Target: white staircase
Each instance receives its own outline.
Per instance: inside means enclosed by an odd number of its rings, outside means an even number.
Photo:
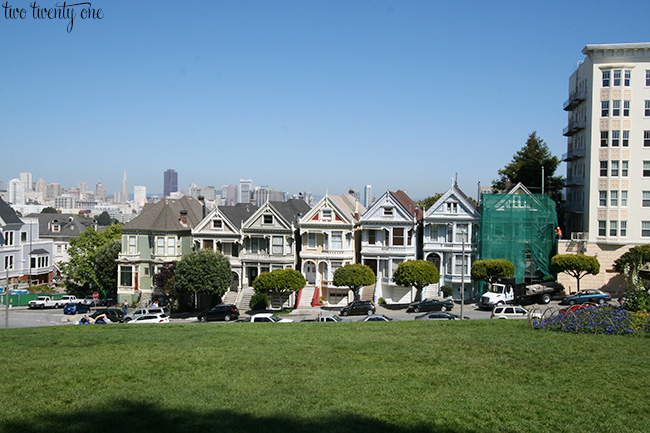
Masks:
[[[247,287],[242,289],[242,293],[239,299],[239,301],[236,305],[241,312],[244,312],[250,310],[250,301],[252,297],[255,292],[253,287]]]
[[[222,298],[222,303],[225,304],[235,304],[238,296],[238,292],[231,291],[227,291]]]
[[[297,304],[297,309],[304,308],[312,308],[311,302],[312,302],[315,290],[315,286],[305,286],[302,290],[301,296],[298,306]]]

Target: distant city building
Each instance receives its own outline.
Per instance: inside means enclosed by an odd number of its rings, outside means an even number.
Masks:
[[[58,210],[64,209],[68,210],[71,209],[75,209],[77,204],[77,199],[72,195],[67,193],[55,198],[55,208]]]
[[[8,202],[14,205],[20,206],[26,204],[25,195],[25,183],[18,178],[14,178],[9,181],[8,188]]]
[[[129,196],[127,183],[127,179],[126,170],[124,170],[124,175],[122,184],[121,199],[118,203],[125,203],[129,201]]]
[[[172,192],[178,192],[178,174],[174,169],[169,169],[164,172],[164,196],[169,197]]]
[[[240,179],[239,194],[238,203],[250,203],[251,197],[251,193],[253,189],[253,183],[252,179]]]
[[[193,182],[192,182],[189,188],[189,195],[194,198],[197,199],[198,199],[198,197],[202,195],[202,192],[200,187]]]
[[[86,194],[88,191],[88,183],[84,181],[80,181],[78,184],[78,186],[80,194]]]
[[[252,197],[254,204],[260,206],[269,201],[285,201],[284,193],[280,191],[277,191],[267,186],[260,187],[255,187],[253,192]]]
[[[19,178],[25,185],[25,191],[31,191],[33,188],[33,184],[32,173],[26,172],[23,172],[19,173]]]
[[[35,185],[35,189],[40,198],[40,200],[44,200],[47,198],[47,194],[48,190],[47,185],[43,178],[39,178]]]
[[[96,200],[101,201],[105,201],[106,199],[106,190],[103,186],[102,182],[100,180],[96,185],[95,192],[95,196]]]
[[[222,185],[221,196],[223,206],[233,206],[237,203],[238,199],[238,187],[234,185]]]
[[[217,196],[216,192],[216,188],[213,186],[207,186],[201,188],[201,195],[203,195],[205,199],[206,200],[211,201],[215,201]]]
[[[134,186],[134,201],[138,206],[143,207],[146,202],[147,202],[146,193],[146,186]]]
[[[363,203],[365,208],[369,209],[372,203],[372,186],[367,184],[364,188],[364,198]]]
[[[46,198],[49,199],[53,199],[58,196],[59,196],[63,193],[63,189],[61,185],[58,183],[47,184],[47,191]]]

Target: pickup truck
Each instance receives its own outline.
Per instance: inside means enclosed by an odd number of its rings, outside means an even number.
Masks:
[[[562,288],[553,282],[540,284],[516,284],[513,279],[503,279],[499,282],[490,284],[489,290],[482,295],[479,302],[479,308],[484,309],[492,309],[496,306],[501,306],[507,304],[537,302],[543,304],[547,304],[551,301],[552,297],[562,291]]]
[[[285,318],[280,318],[270,313],[259,313],[251,316],[250,321],[256,323],[262,322],[285,323],[290,323],[294,320]]]
[[[28,308],[33,309],[38,308],[42,309],[47,308],[58,308],[60,302],[54,300],[49,296],[39,296],[35,299],[28,302]]]
[[[73,295],[64,295],[56,302],[59,302],[59,306],[62,307],[69,303],[76,303],[80,301]]]
[[[333,315],[323,315],[313,319],[307,319],[301,320],[304,322],[341,322],[342,320],[339,316]]]

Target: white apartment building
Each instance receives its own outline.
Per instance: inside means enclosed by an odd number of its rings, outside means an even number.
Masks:
[[[584,287],[613,289],[622,288],[622,278],[608,271],[612,269],[614,260],[635,245],[650,243],[650,43],[587,45],[582,51],[586,56],[569,79],[569,98],[563,106],[568,113],[568,124],[563,133],[567,138],[567,153],[562,157],[567,164],[567,241],[561,243],[559,252],[584,252],[590,255],[598,255],[602,271],[597,277],[586,277]],[[566,280],[565,287],[576,283]]]

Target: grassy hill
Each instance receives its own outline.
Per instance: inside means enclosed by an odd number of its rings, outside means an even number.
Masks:
[[[650,338],[572,334],[531,330],[522,321],[412,322],[386,323],[202,324],[75,326],[0,330],[0,432],[166,432],[183,431],[212,432],[586,432],[649,432]]]

